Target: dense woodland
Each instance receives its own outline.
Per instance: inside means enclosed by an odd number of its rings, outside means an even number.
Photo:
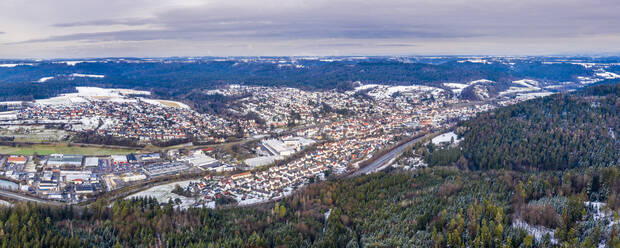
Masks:
[[[607,222],[593,220],[594,210],[583,204],[586,200],[607,202],[616,212],[620,207],[620,173],[617,168],[576,170],[536,173],[518,173],[510,171],[486,171],[466,172],[453,167],[435,167],[410,172],[392,171],[350,179],[335,179],[311,185],[282,201],[257,207],[241,208],[175,210],[173,200],[163,206],[151,199],[116,201],[111,208],[100,201],[86,208],[37,206],[29,204],[0,209],[0,243],[6,247],[137,247],[158,246],[181,247],[462,247],[552,247],[558,245],[569,247],[594,247],[599,243],[617,245],[620,241],[615,226],[609,227]],[[548,236],[538,240],[513,224],[517,219],[544,226],[556,231],[555,240]]]
[[[583,167],[606,167],[620,165],[620,84],[590,87],[573,93],[559,94],[518,104],[482,114],[461,124],[457,131],[463,139],[458,145],[442,149],[429,145],[421,149],[429,165],[456,165],[461,168],[479,169],[544,170],[553,170]]]

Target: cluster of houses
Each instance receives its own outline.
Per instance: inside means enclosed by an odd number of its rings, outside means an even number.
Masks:
[[[61,123],[78,126],[80,131],[96,131],[100,134],[139,139],[143,141],[179,139],[191,136],[222,143],[226,140],[215,138],[233,135],[241,129],[247,136],[279,132],[280,138],[263,139],[255,149],[257,157],[243,161],[250,171],[235,173],[241,167],[224,163],[207,155],[202,149],[181,155],[173,149],[164,158],[158,153],[134,155],[113,155],[97,157],[63,154],[36,157],[12,156],[0,156],[0,172],[6,178],[20,182],[20,189],[54,199],[77,201],[103,190],[113,190],[141,180],[195,170],[209,171],[225,174],[215,177],[208,177],[190,186],[210,200],[227,195],[248,202],[282,196],[294,188],[331,172],[338,174],[356,169],[357,165],[382,150],[421,131],[454,124],[458,120],[466,119],[480,112],[489,110],[495,107],[482,102],[465,104],[460,100],[434,90],[412,88],[405,92],[390,93],[390,88],[374,89],[371,97],[358,92],[338,92],[332,91],[312,92],[289,88],[232,86],[210,92],[216,94],[245,96],[229,104],[231,112],[241,115],[254,115],[265,121],[265,125],[258,125],[256,118],[228,119],[222,116],[202,115],[190,109],[154,104],[136,98],[129,101],[90,101],[71,104],[36,104],[17,111],[16,118],[24,124],[43,123]],[[277,130],[292,123],[304,127],[291,130],[295,137],[289,134],[284,136]],[[303,151],[302,155],[282,165],[263,167]],[[304,149],[313,145],[314,149]]]
[[[134,138],[144,143],[148,143],[154,140],[164,140],[184,139],[191,136],[206,142],[224,142],[226,137],[236,134],[238,125],[252,126],[253,121],[239,120],[240,125],[213,115],[201,114],[190,109],[153,104],[138,99],[133,101],[93,101],[68,104],[53,104],[35,103],[23,109],[14,111],[10,116],[2,119],[0,124],[9,125],[50,124],[65,124],[66,128],[72,131],[95,131],[99,134],[127,138]]]

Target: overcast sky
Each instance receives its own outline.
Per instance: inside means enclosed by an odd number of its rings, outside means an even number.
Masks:
[[[67,0],[0,0],[0,58],[55,58],[137,56],[218,56],[293,55],[297,56],[336,55],[421,55],[438,54],[523,55],[558,54],[585,54],[620,53],[620,1],[616,0],[336,0],[280,0]]]

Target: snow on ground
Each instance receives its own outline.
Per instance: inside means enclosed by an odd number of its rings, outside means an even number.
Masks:
[[[356,87],[352,90],[346,92],[347,94],[352,95],[360,91],[361,91],[374,88],[380,86],[377,84],[361,84],[361,85]],[[359,83],[358,81],[357,83]]]
[[[590,68],[596,65],[596,63],[570,63],[576,65],[580,65],[584,67],[585,68]]]
[[[459,137],[452,131],[439,135],[432,139],[433,144],[438,145],[442,143],[449,142],[450,142],[453,138],[455,143],[459,143],[461,141],[457,138]]]
[[[517,80],[512,82],[512,83],[517,84],[530,88],[537,87],[539,84],[539,82],[535,80],[527,79],[523,79],[521,80]]]
[[[371,90],[368,94],[373,97],[379,99],[383,99],[391,97],[394,93],[421,92],[430,93],[435,96],[440,95],[443,91],[443,89],[432,87],[419,85],[401,86],[394,86],[378,85]]]
[[[6,63],[4,64],[0,64],[0,68],[12,68],[18,66],[32,66],[35,64],[29,63]]]
[[[532,92],[534,93],[517,94],[517,96],[516,98],[520,100],[528,100],[536,98],[548,96],[554,94],[550,92]]]
[[[475,85],[473,91],[477,98],[480,99],[486,99],[490,97],[490,95],[486,87],[479,85]]]
[[[9,202],[2,200],[0,200],[0,206],[4,206],[9,207],[14,205]]]
[[[477,63],[492,64],[492,62],[487,61],[489,60],[478,58],[470,58],[472,59],[462,60],[456,61],[459,63],[463,63],[468,62],[473,63]]]
[[[74,95],[61,95],[61,96],[49,98],[48,99],[36,100],[35,102],[39,104],[46,105],[69,105],[81,103],[85,103],[89,102],[85,99]]]
[[[187,105],[183,103],[175,101],[164,100],[150,99],[144,98],[140,98],[140,100],[151,104],[168,107],[182,108],[186,109],[190,109],[191,108]]]
[[[578,76],[579,83],[584,84],[590,84],[602,81],[602,79],[598,78],[586,77],[582,76]]]
[[[464,89],[469,86],[468,84],[456,83],[443,83],[444,86],[450,88],[452,92],[456,94],[460,94],[462,91]]]
[[[596,76],[601,77],[607,79],[615,79],[620,78],[620,75],[610,72],[604,71],[602,72],[596,73]]]
[[[235,198],[237,201],[239,206],[244,206],[262,203],[269,202],[267,201],[281,199],[285,197],[290,196],[293,192],[293,188],[289,187],[284,188],[283,192],[278,195],[274,197],[258,196],[254,195],[250,195],[244,200],[242,200],[242,196],[238,194]]]
[[[460,94],[463,90],[469,86],[481,83],[493,83],[493,81],[485,79],[478,79],[480,80],[476,80],[466,83],[443,83],[444,86],[450,88],[451,91],[456,94]],[[484,97],[485,93],[480,96]]]
[[[372,88],[379,86],[380,85],[374,84],[365,84],[367,85],[362,85],[355,88],[356,93],[358,91],[369,89]]]
[[[128,89],[112,89],[93,87],[76,87],[77,93],[70,93],[51,98],[39,100],[36,100],[36,103],[46,105],[69,105],[73,104],[86,103],[90,101],[102,101],[102,100],[121,103],[132,102],[138,101],[135,99],[126,98],[125,95],[150,95],[150,92],[146,91],[140,91]]]
[[[510,88],[506,90],[499,93],[500,97],[502,95],[518,93],[527,92],[536,91],[540,90],[540,88],[522,87],[508,87]]]
[[[515,219],[512,224],[512,227],[518,229],[522,229],[529,233],[530,235],[534,236],[537,241],[541,241],[546,234],[549,234],[551,238],[551,242],[554,244],[557,244],[557,240],[554,237],[554,233],[556,232],[552,229],[540,226],[533,226],[520,219]]]
[[[180,199],[182,203],[176,207],[183,209],[186,209],[194,205],[197,201],[193,198],[190,198],[176,194],[171,192],[177,185],[181,186],[182,188],[186,188],[191,182],[197,180],[187,180],[156,186],[148,189],[131,195],[124,198],[127,199],[142,197],[152,197],[156,199],[160,203],[166,203],[170,200],[175,201],[176,198]],[[213,203],[213,207],[215,206]]]
[[[73,77],[83,77],[98,78],[102,78],[106,77],[104,75],[88,74],[87,74],[74,73],[70,75]]]
[[[50,77],[45,77],[41,78],[36,82],[38,82],[42,83],[52,79],[55,77],[52,76]]]
[[[470,85],[481,83],[494,83],[493,81],[486,79],[478,79],[480,80],[475,80],[468,83]]]
[[[152,94],[148,91],[143,91],[128,89],[105,88],[93,87],[76,87],[79,96],[106,96],[117,97],[123,95],[149,95]]]
[[[62,61],[60,62],[54,62],[57,63],[61,64],[63,63],[69,66],[74,66],[80,63],[86,62],[84,61]]]

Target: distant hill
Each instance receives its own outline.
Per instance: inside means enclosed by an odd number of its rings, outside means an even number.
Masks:
[[[471,169],[498,169],[502,168],[520,170],[551,170],[581,167],[601,167],[616,166],[620,164],[620,85],[617,80],[606,82],[571,93],[558,94],[524,102],[485,113],[462,123],[457,130],[462,140],[459,145],[460,152],[452,147],[452,152],[439,151],[450,155],[453,159],[444,159],[434,158],[434,161],[441,161],[445,164],[455,163],[458,156],[454,153],[461,153],[462,157],[458,163]]]
[[[534,58],[508,60],[504,58],[490,58],[486,60],[464,60],[456,57],[436,59],[412,58],[402,61],[395,58],[335,59],[300,59],[288,58],[270,58],[192,59],[188,58],[150,59],[96,59],[88,61],[0,61],[0,86],[8,90],[0,92],[0,100],[31,100],[37,98],[44,98],[71,91],[76,86],[92,86],[133,88],[153,91],[159,97],[181,99],[191,92],[214,88],[224,84],[239,84],[293,87],[307,89],[350,90],[354,82],[399,85],[407,85],[418,84],[443,87],[442,83],[466,83],[483,79],[495,82],[488,90],[492,92],[499,92],[510,87],[512,81],[527,78],[546,83],[573,82],[579,84],[580,77],[594,76],[595,69],[572,63],[559,62],[550,64]],[[102,77],[90,77],[82,75],[99,75]]]

